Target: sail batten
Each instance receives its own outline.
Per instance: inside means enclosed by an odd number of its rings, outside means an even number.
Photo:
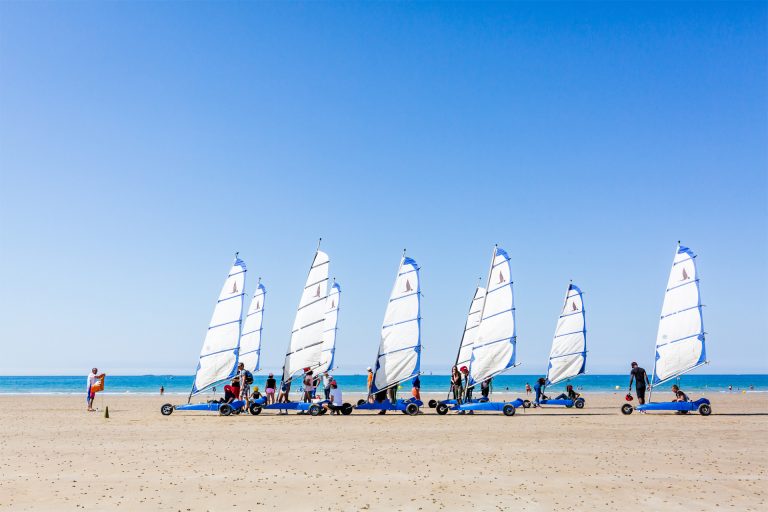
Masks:
[[[237,257],[221,289],[201,350],[192,390],[190,396],[198,393],[217,383],[233,376],[236,370],[239,354],[246,266],[242,260]]]
[[[317,249],[308,274],[298,306],[284,363],[282,380],[286,382],[291,380],[293,376],[308,367],[313,369],[318,367],[321,363],[321,350],[325,316],[329,265],[330,261],[327,254]]]
[[[502,249],[495,246],[488,274],[486,291],[483,301],[477,333],[473,344],[469,368],[469,386],[473,386],[485,380],[489,379],[514,366],[516,361],[516,326],[512,275],[509,255]]]
[[[419,374],[421,344],[420,283],[418,264],[411,257],[403,256],[390,296],[381,329],[381,336],[372,385],[372,393],[387,389]]]
[[[699,280],[695,256],[689,248],[678,244],[675,254],[665,293],[656,341],[656,353],[653,376],[653,384],[656,385],[688,372],[706,362],[705,338]]]
[[[571,283],[567,290],[552,342],[546,379],[547,385],[552,385],[567,379],[573,378],[584,373],[586,368],[586,315],[583,298],[583,293],[579,287]]]

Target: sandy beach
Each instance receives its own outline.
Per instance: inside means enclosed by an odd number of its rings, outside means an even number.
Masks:
[[[765,510],[768,479],[768,394],[711,394],[714,412],[711,416],[660,414],[621,416],[621,395],[593,393],[582,411],[562,409],[532,410],[508,418],[501,415],[437,416],[430,408],[417,418],[393,413],[383,417],[357,411],[348,417],[260,416],[219,417],[214,414],[176,412],[170,418],[159,415],[160,404],[179,397],[102,395],[96,400],[100,413],[86,413],[80,396],[2,396],[0,402],[0,510],[306,510],[310,507],[321,510],[613,510],[633,505],[658,510]],[[109,405],[110,419],[103,418],[103,406]]]

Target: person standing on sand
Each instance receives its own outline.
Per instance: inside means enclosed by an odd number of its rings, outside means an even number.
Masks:
[[[164,393],[164,387],[162,384],[160,387],[160,395],[163,395]]]
[[[374,399],[371,395],[372,386],[373,382],[373,374],[372,369],[371,367],[367,367],[367,389],[368,399],[369,403],[372,403]]]
[[[546,384],[546,379],[542,377],[537,380],[534,386],[535,396],[535,400],[534,402],[537,406],[540,405],[540,400],[548,398],[544,395],[544,391]]]
[[[469,371],[466,366],[462,366],[460,370],[463,377],[462,394],[467,402],[471,401],[472,397],[472,393],[473,389],[469,385]]]
[[[332,379],[327,370],[322,375],[322,380],[324,391],[325,400],[329,400],[330,399],[330,395],[331,389],[330,384]]]
[[[647,373],[643,368],[639,367],[637,362],[632,362],[630,375],[629,392],[631,393],[632,384],[634,379],[636,387],[636,392],[639,404],[645,404],[646,383],[650,388],[650,382],[648,378]]]
[[[454,400],[460,405],[462,398],[462,378],[457,366],[453,365],[451,373],[451,387],[453,395]]]
[[[532,389],[529,383],[526,383],[525,387],[525,391],[526,395],[527,395],[531,394],[532,390]]]
[[[420,379],[418,375],[415,375],[417,376],[413,379],[412,388],[412,394],[415,399],[420,401],[421,400],[420,393]]]
[[[271,404],[275,403],[276,380],[273,373],[269,373],[268,377],[266,381],[265,389],[267,401],[267,404]]]
[[[93,407],[93,403],[95,396],[95,392],[91,389],[96,383],[99,379],[103,378],[105,374],[98,374],[98,369],[94,367],[91,372],[87,376],[87,411],[92,412],[94,411]]]

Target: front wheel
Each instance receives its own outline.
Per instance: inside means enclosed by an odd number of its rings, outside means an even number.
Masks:
[[[446,415],[448,411],[448,406],[443,403],[439,403],[441,404],[437,404],[436,409],[437,414],[440,415]]]
[[[357,406],[360,406],[366,403],[366,400],[362,399],[359,399],[357,403]]]
[[[701,404],[698,409],[699,414],[703,416],[709,416],[711,413],[711,406],[708,404]]]
[[[222,416],[228,416],[232,413],[233,409],[230,405],[225,403],[226,404],[222,404],[219,408],[219,414]]]
[[[575,402],[575,404],[574,404],[577,409],[583,409],[585,405],[585,400],[582,398],[578,398]]]
[[[249,412],[253,415],[257,415],[261,413],[262,409],[257,403],[253,403],[250,405]]]
[[[510,404],[505,404],[502,410],[502,411],[505,416],[514,416],[514,415],[516,411],[514,405]]]
[[[434,399],[430,399],[428,403],[428,407],[431,408],[436,408],[437,406],[437,401]]]
[[[623,404],[621,408],[621,412],[625,415],[631,415],[634,410],[634,408],[629,404]]]
[[[526,400],[523,401],[523,408],[526,409],[530,408],[532,407],[532,403],[531,401],[526,399]]]
[[[172,414],[174,410],[174,406],[171,404],[166,403],[168,404],[164,404],[161,408],[161,414],[165,416],[168,416]]]
[[[341,411],[342,415],[349,415],[353,412],[353,408],[351,404],[347,403],[343,403]]]
[[[405,413],[412,416],[418,414],[419,410],[419,406],[414,403],[410,403],[406,406],[405,411]]]
[[[320,412],[321,408],[318,404],[312,404],[309,409],[309,414],[312,416],[317,416],[321,414]]]

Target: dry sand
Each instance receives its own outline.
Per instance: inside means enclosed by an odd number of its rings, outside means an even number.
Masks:
[[[82,397],[0,396],[0,510],[241,510],[614,510],[644,506],[651,510],[766,510],[768,469],[768,398],[765,394],[731,395],[711,394],[714,413],[709,417],[663,413],[625,416],[618,413],[623,397],[611,394],[588,395],[586,409],[527,410],[509,418],[495,414],[439,417],[430,408],[417,418],[393,413],[382,416],[357,411],[348,417],[279,416],[265,412],[259,416],[219,417],[215,414],[175,412],[171,417],[160,416],[159,406],[173,397],[99,395],[96,402],[102,413],[86,413]],[[103,418],[103,406],[109,405],[110,419]]]

